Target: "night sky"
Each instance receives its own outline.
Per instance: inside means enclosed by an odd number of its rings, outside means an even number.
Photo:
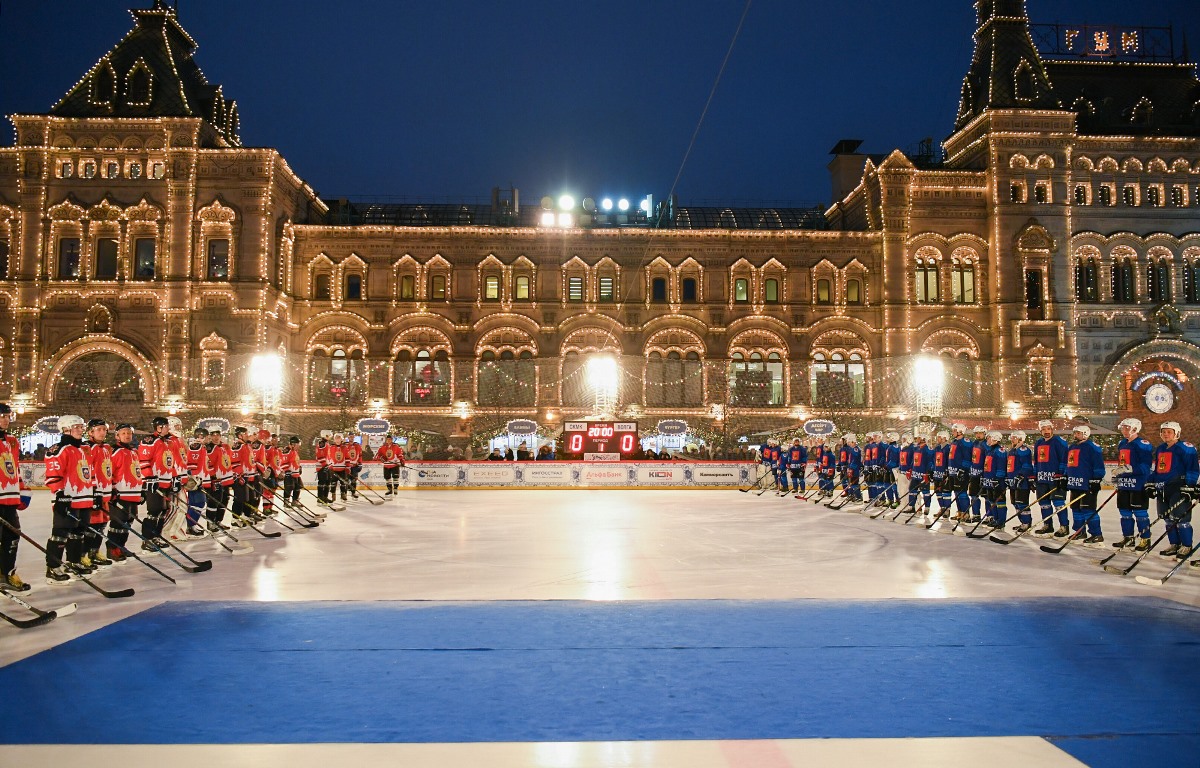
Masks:
[[[741,0],[633,3],[518,2],[330,2],[326,0],[180,0],[180,23],[200,43],[196,59],[205,74],[239,104],[244,144],[275,147],[322,196],[468,201],[487,199],[493,186],[517,186],[527,205],[546,195],[664,197],[670,191],[745,6]],[[974,10],[970,0],[927,0],[923,2],[754,0],[676,190],[682,203],[813,205],[829,202],[828,151],[840,138],[864,138],[867,153],[912,148],[926,135],[943,140],[952,126],[961,80],[971,59]],[[4,114],[45,112],[133,26],[126,9],[147,0],[8,0],[0,8],[0,108]],[[1193,61],[1200,56],[1200,4],[1194,0],[1028,0],[1031,19],[1038,22],[1176,26],[1176,50],[1186,28]]]

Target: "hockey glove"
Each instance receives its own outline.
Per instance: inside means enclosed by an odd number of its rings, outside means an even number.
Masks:
[[[1101,488],[1101,481],[1094,479],[1089,481],[1089,492],[1094,493],[1098,493]]]
[[[19,498],[19,502],[17,506],[17,509],[22,511],[26,509],[30,506],[31,502],[31,495],[27,493],[22,493]]]
[[[96,492],[93,496],[93,504],[96,509],[103,509],[104,494],[100,492]]]
[[[1148,498],[1154,498],[1158,497],[1160,489],[1158,484],[1145,484],[1145,491]]]

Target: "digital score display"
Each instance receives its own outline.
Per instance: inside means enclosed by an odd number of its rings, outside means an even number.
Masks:
[[[582,456],[585,461],[616,461],[631,456],[638,447],[637,422],[586,421],[588,422],[564,422],[563,440],[566,453],[577,456]]]

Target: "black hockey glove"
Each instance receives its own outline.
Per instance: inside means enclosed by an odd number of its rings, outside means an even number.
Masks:
[[[1101,480],[1094,479],[1089,481],[1089,492],[1094,493],[1098,493],[1101,488]]]
[[[104,494],[98,491],[93,494],[93,501],[94,507],[98,509],[102,509],[103,507]]]
[[[1148,498],[1155,498],[1159,496],[1160,489],[1158,484],[1145,484],[1145,491]]]

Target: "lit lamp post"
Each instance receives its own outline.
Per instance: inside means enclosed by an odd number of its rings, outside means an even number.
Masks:
[[[914,384],[917,396],[917,406],[920,413],[934,417],[942,416],[945,375],[944,363],[938,358],[931,356],[921,356],[916,361],[914,367]]]
[[[272,353],[263,353],[254,356],[250,366],[251,386],[260,393],[264,418],[277,413],[283,376],[282,360],[278,354]]]
[[[592,355],[587,362],[587,378],[593,390],[594,398],[593,415],[606,418],[611,417],[615,411],[618,380],[618,365],[616,359],[609,355]]]

